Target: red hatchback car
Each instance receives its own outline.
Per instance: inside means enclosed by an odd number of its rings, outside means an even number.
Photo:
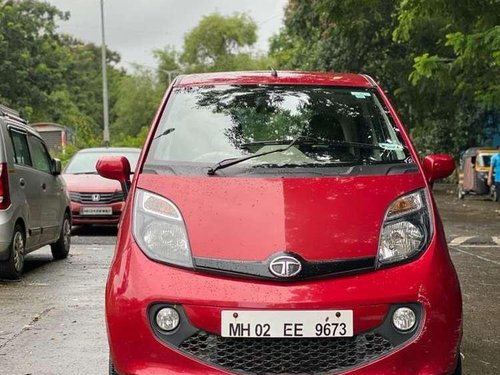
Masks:
[[[141,150],[137,148],[122,148],[114,147],[112,148],[91,148],[80,150],[73,156],[64,170],[62,175],[66,183],[71,203],[72,225],[88,225],[93,224],[102,225],[107,224],[114,225],[118,224],[124,203],[124,194],[119,183],[99,176],[96,169],[96,164],[99,158],[106,155],[111,156],[122,156],[126,157],[134,170]]]
[[[460,346],[462,331],[462,309],[459,282],[450,258],[442,226],[431,191],[433,181],[451,174],[455,165],[450,155],[430,155],[421,162],[404,128],[382,89],[367,75],[288,72],[284,71],[204,74],[178,77],[168,90],[145,144],[132,185],[128,179],[129,166],[126,158],[101,158],[97,167],[102,176],[119,180],[129,195],[121,222],[115,256],[111,266],[106,291],[106,313],[110,351],[110,374],[267,374],[432,375],[461,375]]]

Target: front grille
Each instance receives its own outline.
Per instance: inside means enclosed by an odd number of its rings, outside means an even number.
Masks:
[[[108,204],[123,201],[124,197],[123,192],[119,191],[117,192],[113,192],[109,193],[109,192],[104,193],[94,192],[69,192],[70,200],[72,201],[85,204]]]
[[[221,367],[227,370],[242,373],[269,375],[278,374],[329,374],[336,373],[373,360],[385,354],[393,349],[393,344],[377,333],[367,333],[347,338],[302,338],[298,339],[278,338],[273,339],[249,338],[228,338],[206,333],[202,330],[183,341],[178,348],[204,362]]]

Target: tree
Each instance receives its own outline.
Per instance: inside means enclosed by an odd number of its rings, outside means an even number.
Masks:
[[[403,117],[409,118],[409,110],[395,93],[398,89],[410,86],[406,79],[411,70],[411,59],[408,55],[407,45],[392,43],[392,31],[397,26],[396,2],[383,0],[316,0],[307,2],[296,0],[290,0],[285,13],[284,25],[279,34],[271,39],[270,53],[274,66],[281,68],[343,72],[361,72],[371,75],[393,94],[398,108],[402,111]]]
[[[454,95],[473,98],[478,104],[488,109],[498,109],[500,105],[500,82],[495,78],[500,76],[500,25],[498,25],[498,16],[500,12],[500,5],[499,1],[483,0],[460,2],[449,0],[424,0],[422,1],[402,1],[399,16],[399,24],[394,33],[395,40],[407,42],[420,30],[423,19],[435,23],[440,26],[438,32],[439,38],[435,41],[438,51],[432,45],[422,53],[415,57],[413,68],[410,78],[413,84],[417,85],[426,80],[432,80],[438,86],[445,90],[451,89]]]
[[[0,102],[20,110],[23,115],[29,117],[35,112],[48,104],[50,93],[65,80],[61,71],[61,62],[66,56],[66,52],[61,46],[59,35],[55,32],[57,19],[68,19],[68,14],[60,11],[51,5],[33,0],[20,1],[6,0],[0,0]]]
[[[116,102],[113,108],[116,118],[111,127],[112,139],[113,143],[122,143],[126,137],[135,137],[140,133],[143,128],[149,128],[151,122],[161,99],[163,93],[163,89],[159,89],[153,73],[146,69],[136,67],[133,74],[122,77],[118,89]]]
[[[250,47],[254,45],[257,39],[257,27],[254,21],[248,16],[244,14],[236,14],[232,16],[223,16],[219,13],[215,13],[210,15],[203,17],[199,24],[185,36],[184,43],[183,52],[181,56],[181,61],[185,66],[185,71],[190,72],[221,71],[256,69],[265,64],[265,59],[261,58],[254,58],[250,52]]]
[[[158,61],[157,75],[159,81],[164,87],[168,87],[170,84],[172,79],[181,72],[180,53],[172,46],[168,46],[163,49],[158,49],[153,51],[155,57]]]

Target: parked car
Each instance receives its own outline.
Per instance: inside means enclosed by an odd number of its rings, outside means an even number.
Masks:
[[[105,155],[126,157],[131,165],[135,168],[141,150],[137,148],[126,148],[111,147],[107,148],[89,148],[78,151],[71,159],[62,173],[68,187],[69,195],[71,202],[72,225],[88,225],[92,224],[101,225],[107,224],[114,225],[118,224],[124,203],[124,196],[120,184],[114,181],[100,177],[96,170],[96,164],[99,158]]]
[[[71,222],[69,204],[64,182],[60,176],[61,164],[59,160],[52,159],[43,140],[16,111],[0,105],[0,278],[11,279],[20,279],[24,266],[24,257],[29,253],[43,246],[50,244],[54,259],[66,258],[70,249]]]
[[[352,375],[461,374],[462,303],[458,278],[449,254],[443,229],[431,191],[432,181],[452,174],[455,163],[450,155],[431,155],[420,161],[407,133],[382,89],[368,75],[282,72],[205,73],[178,77],[169,89],[152,128],[130,186],[128,162],[123,158],[102,157],[96,167],[102,176],[120,181],[129,195],[123,215],[106,289],[106,317],[110,350],[110,374],[347,374]]]
[[[496,149],[486,148],[474,147],[466,150],[460,158],[459,172],[458,170],[459,180],[457,190],[459,199],[463,199],[465,195],[471,194],[474,195],[491,195],[495,199],[494,184],[491,188],[487,183],[487,178],[490,165],[490,160],[493,155],[498,152]]]

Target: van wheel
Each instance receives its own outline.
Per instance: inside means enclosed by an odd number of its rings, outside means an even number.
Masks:
[[[58,240],[50,245],[52,254],[55,260],[65,259],[68,255],[70,249],[71,237],[71,225],[69,215],[66,213],[64,216],[63,222]]]
[[[23,271],[24,265],[25,239],[25,235],[22,227],[17,223],[14,230],[14,233],[10,247],[9,246],[10,252],[9,259],[5,261],[0,262],[0,277],[7,279],[16,280],[20,279]]]

